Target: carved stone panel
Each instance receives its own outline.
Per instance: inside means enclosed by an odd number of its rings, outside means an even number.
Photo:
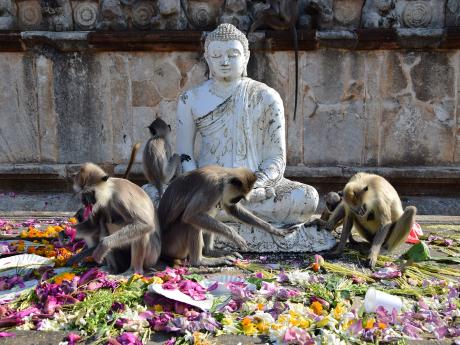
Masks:
[[[16,24],[16,5],[14,1],[12,0],[0,0],[0,30],[10,30],[15,28]]]
[[[100,30],[114,30],[118,31],[120,30],[124,30],[128,28],[126,16],[125,12],[123,10],[120,0],[100,0],[100,9],[98,22],[96,28]]]
[[[69,0],[41,0],[42,13],[45,24],[47,30],[52,31],[68,31],[73,30],[73,26],[72,9]]]
[[[222,13],[223,7],[225,0],[211,0],[207,1],[203,0],[181,0],[184,6],[183,7],[186,12],[187,19],[189,22],[189,24],[192,28],[201,30],[212,29],[217,25],[219,18]]]
[[[99,9],[98,3],[94,1],[76,1],[72,3],[73,7],[73,16],[76,30],[93,30],[96,26]]]
[[[239,29],[246,32],[249,28],[251,21],[250,16],[249,18],[248,13],[247,2],[244,0],[227,0],[225,6],[224,12],[220,19],[220,23],[230,23],[234,25]]]
[[[331,30],[354,29],[359,27],[361,15],[361,10],[365,0],[311,0],[308,6],[309,7],[319,14],[317,20],[319,29],[326,30]]]
[[[396,2],[396,8],[400,19],[401,27],[410,28],[436,28],[444,26],[444,12],[445,0],[410,0],[400,1],[402,0]]]
[[[24,30],[39,30],[41,26],[42,20],[42,12],[39,0],[27,0],[25,1],[21,1],[17,3],[18,7],[18,23],[19,29]]]
[[[391,28],[400,26],[399,17],[396,11],[396,0],[367,0],[364,6],[362,14],[362,27],[367,28]]]
[[[149,27],[153,16],[154,16],[155,12],[152,2],[148,1],[138,1],[133,5],[132,10],[132,21],[135,28],[141,29],[145,29]]]
[[[460,26],[460,0],[449,0],[447,1],[446,12],[446,26]]]

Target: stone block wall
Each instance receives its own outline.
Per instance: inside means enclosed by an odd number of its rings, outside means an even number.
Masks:
[[[299,99],[297,120],[293,122],[293,109],[295,88],[293,52],[254,53],[249,68],[249,75],[266,83],[279,91],[284,102],[287,122],[288,165],[325,166],[343,165],[386,166],[442,165],[458,164],[460,160],[457,111],[459,104],[460,54],[457,50],[441,51],[348,51],[332,49],[320,49],[301,52],[299,56]],[[157,114],[170,122],[174,130],[177,97],[181,91],[205,79],[207,71],[199,53],[189,52],[102,52],[98,53],[60,52],[44,50],[37,52],[0,53],[0,114],[2,121],[0,133],[0,163],[55,163],[60,164],[79,163],[89,160],[100,163],[125,163],[134,142],[147,140],[148,134],[147,126]]]

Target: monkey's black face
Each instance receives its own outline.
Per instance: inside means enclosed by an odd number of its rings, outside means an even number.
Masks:
[[[82,202],[84,206],[94,205],[96,202],[95,192],[94,190],[90,190],[88,191],[82,192],[81,199]]]

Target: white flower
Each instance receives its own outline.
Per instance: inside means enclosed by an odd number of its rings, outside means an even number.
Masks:
[[[45,319],[41,321],[37,330],[42,331],[57,331],[61,330],[61,325],[55,320],[53,320]]]
[[[307,285],[309,281],[310,277],[310,275],[308,272],[304,271],[296,270],[292,270],[294,271],[287,272],[286,274],[288,277],[290,282],[294,285]]]
[[[254,318],[256,318],[264,322],[264,323],[271,324],[275,322],[275,321],[271,314],[260,311],[256,311],[254,315]]]

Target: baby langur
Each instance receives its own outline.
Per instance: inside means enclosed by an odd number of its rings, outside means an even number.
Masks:
[[[163,194],[163,185],[167,184],[172,180],[174,176],[178,176],[181,172],[181,162],[190,160],[192,158],[187,155],[172,154],[171,141],[171,129],[169,125],[165,123],[162,119],[158,117],[148,127],[152,136],[147,142],[143,154],[143,168],[145,176],[149,182],[157,188],[160,199]]]
[[[167,188],[159,204],[159,216],[163,242],[162,255],[168,258],[182,260],[189,257],[192,266],[229,264],[235,260],[235,255],[227,255],[221,251],[214,250],[214,235],[220,235],[233,242],[242,250],[248,250],[246,242],[234,229],[215,219],[218,205],[231,215],[241,221],[278,236],[285,236],[293,232],[295,228],[287,229],[277,229],[254,215],[239,204],[239,200],[247,198],[256,180],[256,175],[248,169],[242,168],[226,168],[218,166],[207,166],[178,176]],[[205,254],[211,257],[203,256],[203,247]],[[203,240],[203,232],[207,235]]]
[[[120,272],[117,262],[118,258],[114,258],[114,249],[130,247],[131,253],[130,269],[136,272],[141,273],[151,268],[157,261],[161,251],[160,232],[156,211],[149,197],[140,187],[125,179],[109,177],[99,166],[91,163],[84,163],[74,180],[74,190],[82,193],[82,201],[85,206],[92,205],[92,211],[89,218],[75,226],[77,233],[77,238],[84,238],[90,246],[97,245],[92,255],[95,261],[99,263],[106,257],[110,272]]]
[[[403,211],[400,199],[396,191],[390,183],[382,177],[374,174],[358,173],[353,176],[346,185],[343,191],[343,202],[335,209],[328,222],[327,227],[333,230],[339,221],[344,220],[344,224],[338,246],[329,256],[341,256],[353,226],[371,245],[368,260],[370,267],[374,268],[382,246],[391,251],[406,240],[413,225],[416,212],[416,207],[409,206]]]

